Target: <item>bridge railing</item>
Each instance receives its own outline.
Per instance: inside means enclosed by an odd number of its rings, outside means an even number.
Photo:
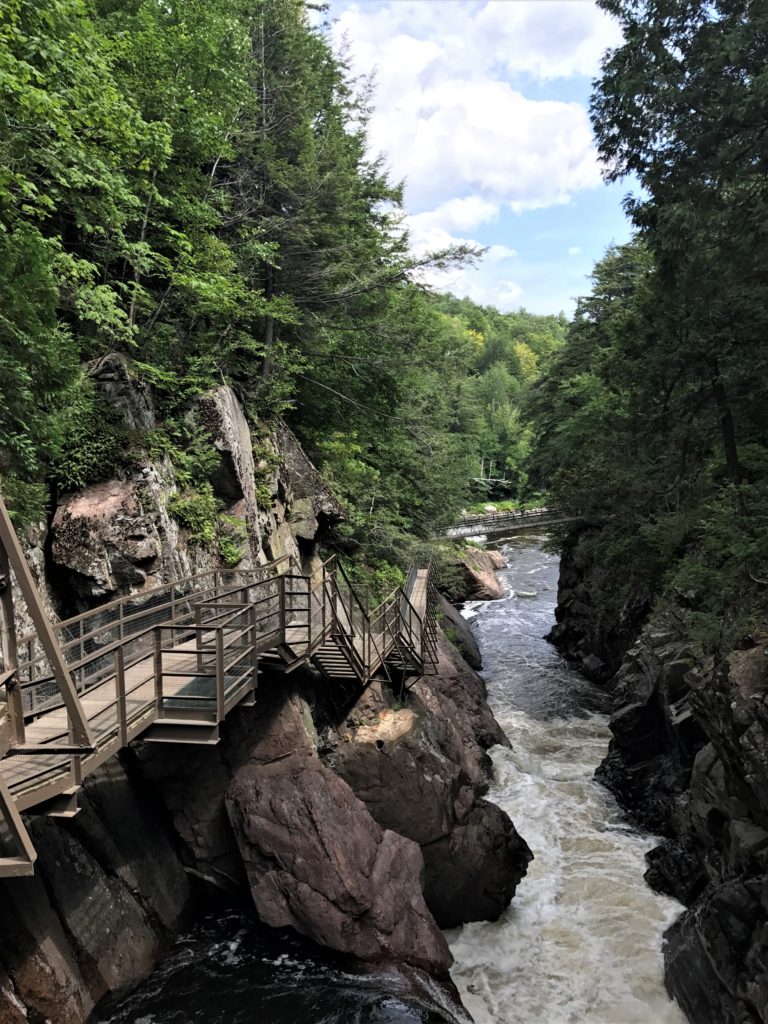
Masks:
[[[528,526],[534,526],[540,524],[549,524],[563,517],[565,513],[559,508],[549,508],[490,513],[482,515],[467,515],[461,521],[446,529],[444,536],[448,538],[464,536],[480,535],[490,532],[502,532],[505,527]]]
[[[332,605],[333,634],[344,649],[355,672],[362,681],[367,681],[370,675],[370,639],[371,627],[367,609],[363,603],[357,589],[353,586],[341,562],[335,558],[329,563],[328,582]]]
[[[155,688],[154,697],[156,719],[177,718],[221,722],[232,707],[239,702],[247,691],[255,689],[259,649],[267,649],[260,640],[255,610],[252,605],[223,607],[220,603],[216,608],[216,617],[212,622],[198,626],[170,624],[156,627],[154,633]]]

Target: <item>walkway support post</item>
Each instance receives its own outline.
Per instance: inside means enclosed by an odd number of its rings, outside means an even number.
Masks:
[[[72,740],[77,745],[94,748],[94,739],[76,690],[75,685],[52,627],[44,610],[35,584],[3,500],[0,495],[0,545],[17,581],[42,647],[51,667],[68,714]],[[10,591],[10,578],[5,588]]]
[[[8,720],[10,731],[10,740],[13,745],[25,743],[25,734],[22,694],[17,675],[18,661],[18,653],[12,593],[12,584],[10,572],[10,564],[4,546],[0,543],[0,645],[3,657],[3,667],[2,678],[6,687]]]

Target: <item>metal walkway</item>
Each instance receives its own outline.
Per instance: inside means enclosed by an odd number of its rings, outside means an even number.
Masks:
[[[558,509],[541,508],[527,511],[497,512],[484,515],[467,515],[461,521],[446,529],[443,536],[449,539],[458,539],[463,537],[486,536],[493,534],[509,534],[520,530],[538,526],[549,527],[570,521],[573,517]]]
[[[66,817],[77,814],[77,794],[84,778],[138,736],[149,742],[216,744],[220,725],[235,706],[252,703],[262,671],[287,673],[310,663],[339,686],[359,693],[376,674],[399,680],[421,674],[436,658],[438,599],[430,568],[414,565],[406,581],[375,608],[369,608],[334,557],[307,576],[287,557],[252,570],[213,570],[110,603],[54,625],[46,619],[6,511],[0,499],[0,640],[3,650],[5,706],[0,693],[0,837],[5,855],[0,854],[0,876],[32,874],[35,854],[19,812],[28,811]],[[34,634],[15,639],[10,577],[12,568],[36,626]]]

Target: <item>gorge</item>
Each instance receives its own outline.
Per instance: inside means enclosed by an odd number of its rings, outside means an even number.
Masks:
[[[0,0],[0,1024],[70,1024],[291,1019],[486,1024],[767,1024],[768,1010],[768,20],[766,0],[249,0]],[[526,521],[537,529],[492,543],[491,530]]]

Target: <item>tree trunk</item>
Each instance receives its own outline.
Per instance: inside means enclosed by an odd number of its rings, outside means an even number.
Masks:
[[[713,372],[712,383],[713,396],[719,412],[721,433],[725,457],[727,474],[736,491],[739,510],[742,515],[748,514],[741,487],[742,479],[739,460],[734,418],[726,390],[721,377],[718,364],[716,360],[711,363]]]
[[[271,354],[275,339],[275,329],[274,318],[268,314],[265,317],[265,326],[264,337],[265,353],[261,371],[263,379],[267,379],[271,374],[273,366]],[[274,293],[274,268],[270,266],[265,266],[265,297],[268,303],[271,303]]]

